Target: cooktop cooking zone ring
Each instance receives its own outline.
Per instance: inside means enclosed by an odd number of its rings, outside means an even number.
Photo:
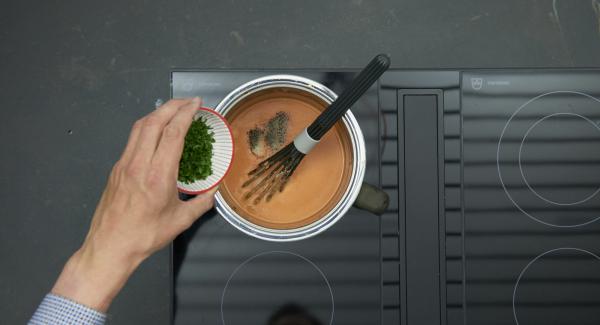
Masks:
[[[496,159],[498,175],[504,191],[510,200],[523,214],[536,221],[549,226],[558,227],[578,227],[590,224],[600,219],[599,215],[588,215],[583,218],[579,216],[576,222],[560,224],[540,215],[544,213],[543,211],[533,211],[536,207],[541,210],[546,209],[538,204],[534,203],[522,193],[517,193],[523,189],[516,188],[514,181],[512,188],[505,180],[502,170],[513,168],[514,154],[518,157],[518,168],[522,183],[528,191],[538,199],[548,204],[566,207],[571,206],[574,210],[585,203],[596,197],[600,190],[596,183],[592,189],[582,188],[581,193],[577,193],[571,187],[583,185],[575,183],[571,184],[563,183],[551,184],[546,180],[542,180],[540,162],[532,171],[538,174],[538,185],[550,187],[549,191],[564,195],[581,195],[571,199],[551,198],[535,189],[536,185],[529,181],[525,171],[524,147],[527,140],[534,130],[540,129],[542,124],[548,124],[550,119],[571,120],[577,119],[585,123],[585,127],[592,126],[593,132],[599,132],[598,134],[589,134],[590,138],[600,138],[600,127],[594,121],[583,114],[578,113],[579,110],[587,111],[587,107],[579,108],[572,102],[567,104],[563,107],[551,107],[539,102],[554,96],[571,96],[588,101],[592,101],[596,104],[598,112],[600,112],[600,100],[586,93],[575,91],[552,91],[537,96],[522,104],[510,117],[503,128],[498,141]],[[561,166],[561,170],[553,168],[554,172],[563,173],[565,169],[572,173],[577,169],[576,162],[570,161],[562,161],[565,153],[561,153],[562,157],[557,156],[547,159],[543,164],[553,163]],[[555,146],[560,145],[556,142],[561,140],[550,134],[554,133],[555,129],[541,134],[541,138],[532,147],[539,146],[545,141]],[[521,138],[517,155],[514,145],[514,138]],[[564,127],[564,123],[557,122],[549,127]],[[540,160],[539,154],[530,155],[536,160]],[[519,201],[527,201],[528,206]],[[507,137],[511,137],[513,141],[506,140]],[[547,179],[551,179],[551,175],[546,175]],[[569,192],[562,190],[568,187]],[[592,147],[594,142],[588,142]],[[594,152],[593,148],[589,152]],[[589,187],[589,183],[584,186]],[[565,211],[565,215],[570,212]]]
[[[576,117],[584,120],[587,122],[599,131],[600,131],[600,127],[595,123],[588,118],[579,114],[571,113],[554,113],[545,116],[540,119],[528,128],[519,147],[519,153],[518,158],[519,170],[523,179],[530,191],[532,191],[536,196],[545,201],[552,204],[565,206],[581,204],[591,199],[600,192],[600,187],[596,188],[592,193],[579,200],[575,201],[565,202],[559,202],[551,199],[539,193],[532,187],[528,181],[523,169],[522,159],[523,147],[527,138],[531,131],[539,125],[546,120],[554,117],[565,116]]]
[[[248,320],[240,317],[235,318],[236,312],[233,320],[226,321],[227,298],[236,299],[232,304],[237,304],[242,296],[242,303],[255,308],[264,308],[271,309],[275,308],[285,309],[287,304],[292,304],[298,308],[302,308],[306,318],[323,319],[329,319],[328,324],[333,324],[335,310],[334,295],[328,279],[319,266],[309,259],[297,253],[288,251],[268,251],[251,256],[236,267],[229,277],[222,292],[220,309],[222,325],[243,324]],[[268,283],[264,284],[263,292],[244,292],[230,293],[235,290],[248,291],[243,287],[249,282],[258,280],[257,274],[263,273],[275,266],[279,266],[279,272],[270,279]],[[320,310],[319,317],[310,314],[318,311],[311,311],[309,307]],[[309,291],[311,294],[297,294],[299,291]],[[326,306],[325,301],[330,301],[330,306]],[[239,305],[232,308],[241,308]],[[306,297],[312,298],[307,301]]]
[[[587,304],[581,297],[590,294],[592,282],[597,281],[597,277],[592,274],[600,271],[600,256],[581,248],[564,247],[549,250],[535,257],[520,272],[513,290],[512,305],[514,320],[517,325],[537,324],[543,321],[549,312],[547,308],[541,307],[563,307],[568,309],[563,311],[559,308],[552,308],[553,317],[556,321],[570,319],[573,324],[579,324],[586,321],[581,319],[590,318],[583,315],[569,315],[568,307],[574,305],[587,305],[588,313],[592,313],[597,306]],[[578,260],[585,263],[586,268],[573,269],[571,260]],[[536,291],[546,291],[544,300],[540,301],[536,296]],[[517,310],[519,306],[527,311],[522,313],[520,318]],[[600,300],[600,293],[595,293],[596,298]],[[572,281],[573,277],[580,281]],[[519,289],[524,292],[519,293]]]

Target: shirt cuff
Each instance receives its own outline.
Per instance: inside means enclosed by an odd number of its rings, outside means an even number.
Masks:
[[[47,324],[58,325],[78,325],[82,324],[91,325],[103,325],[106,320],[106,315],[102,313],[68,299],[52,294],[47,294],[39,306],[29,322],[28,325],[43,325]]]

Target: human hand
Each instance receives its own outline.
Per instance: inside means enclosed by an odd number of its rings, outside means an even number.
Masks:
[[[127,145],[119,161],[114,165],[105,190],[95,211],[89,231],[81,248],[70,258],[51,292],[100,311],[105,311],[132,273],[143,260],[170,242],[204,213],[212,207],[215,189],[186,202],[179,200],[176,185],[179,163],[186,133],[201,102],[200,98],[171,100],[133,125]]]

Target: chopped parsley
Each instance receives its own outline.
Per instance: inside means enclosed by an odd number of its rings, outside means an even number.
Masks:
[[[211,161],[213,148],[214,138],[214,134],[211,129],[201,117],[192,123],[186,135],[182,156],[179,165],[179,170],[178,181],[189,184],[197,180],[203,180],[212,174],[212,165]]]

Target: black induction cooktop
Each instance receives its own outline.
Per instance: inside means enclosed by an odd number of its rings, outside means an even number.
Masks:
[[[388,71],[352,109],[365,135],[367,151],[366,181],[382,187],[392,198],[388,211],[380,217],[352,208],[336,225],[314,238],[292,243],[265,242],[242,234],[217,215],[208,214],[174,242],[174,301],[174,324],[451,324],[600,324],[600,176],[600,70],[519,70],[419,71]],[[339,93],[355,75],[353,71],[205,71],[181,70],[172,73],[172,97],[203,96],[205,106],[215,106],[229,91],[252,79],[274,73],[297,74],[320,82]]]

